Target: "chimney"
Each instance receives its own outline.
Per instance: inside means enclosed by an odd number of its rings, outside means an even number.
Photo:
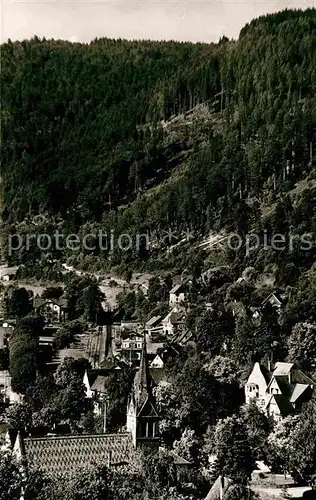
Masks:
[[[112,456],[112,451],[110,450],[108,454],[108,461],[107,466],[109,467],[111,466]]]

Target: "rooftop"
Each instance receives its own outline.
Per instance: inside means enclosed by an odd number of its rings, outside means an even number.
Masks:
[[[101,464],[122,465],[132,463],[134,450],[129,432],[119,434],[72,435],[66,436],[52,436],[40,438],[26,438],[22,440],[22,451],[29,465],[37,467],[41,470],[49,475],[60,473],[64,473],[69,474],[83,467]]]
[[[164,318],[163,322],[170,322],[171,324],[175,324],[186,321],[185,320],[185,315],[184,313],[180,311],[176,312],[177,311],[172,311],[168,313],[168,315]]]
[[[170,294],[173,294],[178,293],[182,291],[184,291],[185,288],[183,283],[179,283],[181,284],[177,284],[170,290]]]
[[[294,365],[293,363],[277,362],[275,365],[275,367],[273,373],[274,376],[287,375],[290,373]]]
[[[62,308],[67,308],[68,306],[68,300],[64,297],[62,297],[58,299],[51,299],[39,297],[35,297],[34,300],[34,306],[35,308],[39,308],[46,304],[52,303],[57,305]]]
[[[92,385],[91,388],[92,391],[96,391],[100,393],[105,393],[108,380],[108,377],[100,375],[98,375]]]
[[[154,316],[148,320],[146,324],[147,327],[153,326],[160,322],[162,318],[161,316]]]

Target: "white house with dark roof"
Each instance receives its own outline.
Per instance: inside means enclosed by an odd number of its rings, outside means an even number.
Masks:
[[[271,416],[275,420],[279,420],[285,416],[299,412],[304,402],[307,402],[312,396],[315,386],[315,382],[296,367],[295,363],[277,362],[268,380],[268,371],[263,367],[256,363],[251,373],[245,386],[245,391],[246,403],[249,404],[251,400],[254,400],[260,408],[264,410],[267,415]]]
[[[168,336],[172,336],[177,332],[183,331],[185,329],[186,325],[186,316],[184,312],[179,310],[178,308],[174,308],[162,321],[163,331],[164,335]]]
[[[140,352],[142,348],[143,342],[143,336],[136,333],[130,332],[129,336],[125,338],[122,339],[121,348],[123,350],[135,350]]]
[[[187,290],[185,284],[181,283],[176,285],[170,290],[169,295],[169,305],[172,307],[176,305],[183,304],[186,302],[187,298]]]
[[[35,311],[44,317],[45,321],[50,322],[59,322],[67,320],[68,308],[68,301],[66,298],[62,297],[58,299],[47,299],[40,297],[35,297],[33,303]]]

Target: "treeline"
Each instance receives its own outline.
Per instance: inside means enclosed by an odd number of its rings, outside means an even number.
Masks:
[[[271,203],[294,187],[295,182],[312,173],[315,166],[316,130],[315,66],[316,50],[316,9],[302,11],[287,11],[259,18],[243,28],[239,40],[235,42],[223,38],[218,44],[205,44],[97,39],[88,45],[34,38],[29,41],[2,44],[2,137],[3,217],[8,227],[24,220],[24,230],[29,233],[35,214],[47,214],[45,229],[52,232],[59,223],[64,231],[85,233],[98,228],[115,229],[116,233],[162,230],[170,226],[177,229],[192,224],[202,235],[215,228],[236,225],[244,217],[249,199]],[[109,251],[98,248],[85,260],[87,251],[74,258],[86,266],[97,262],[100,268],[109,257]],[[133,262],[140,254],[115,251],[113,264]],[[38,260],[38,250],[14,255],[19,262]],[[194,118],[185,115],[176,123],[173,118],[196,108]],[[236,204],[245,205],[236,217]],[[262,216],[250,208],[258,222]],[[145,251],[138,261],[142,262],[147,255]]]

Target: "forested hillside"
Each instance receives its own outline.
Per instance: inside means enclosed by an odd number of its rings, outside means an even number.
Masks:
[[[131,234],[151,231],[152,248],[141,255],[137,252],[111,252],[111,265],[146,265],[153,268],[180,265],[175,257],[168,257],[167,265],[160,235],[170,227],[181,241],[181,232],[189,226],[195,231],[195,240],[220,229],[238,231],[242,236],[251,230],[267,227],[267,231],[314,231],[316,219],[313,187],[316,140],[316,8],[303,11],[286,11],[254,20],[243,28],[237,42],[222,38],[218,44],[205,44],[97,39],[88,44],[36,39],[5,44],[1,46],[2,64],[1,85],[2,93],[2,149],[1,162],[3,206],[2,215],[8,230],[20,223],[20,231],[31,231],[35,215],[45,215],[45,220],[35,228],[53,232],[57,222],[67,231],[83,234],[103,228]],[[108,251],[98,249],[72,257],[76,262],[97,269],[108,265]],[[314,256],[306,252],[297,256],[282,255],[281,264],[309,268]],[[205,257],[191,245],[184,245],[182,265],[192,265],[192,254],[200,267],[206,266]],[[39,259],[39,249],[12,254],[11,261],[24,262]]]

